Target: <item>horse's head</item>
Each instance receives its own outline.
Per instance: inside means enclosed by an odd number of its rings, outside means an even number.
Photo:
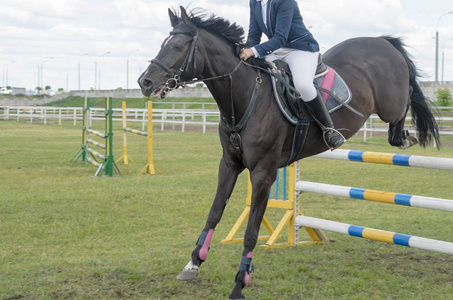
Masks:
[[[188,81],[201,75],[202,67],[202,62],[197,58],[198,48],[198,29],[192,22],[185,9],[181,6],[181,17],[176,16],[169,8],[169,15],[173,29],[170,33],[170,36],[162,43],[161,48],[156,58],[152,60],[146,71],[139,77],[138,82],[144,95],[153,97],[157,99],[162,99],[172,90],[181,85],[183,81]]]

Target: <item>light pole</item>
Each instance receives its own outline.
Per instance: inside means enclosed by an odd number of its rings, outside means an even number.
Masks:
[[[81,59],[83,56],[87,56],[89,54],[84,54],[79,56],[78,67],[78,89],[80,92],[80,63]]]
[[[98,89],[97,88],[97,60],[102,57],[108,54],[110,54],[110,51],[109,51],[105,53],[100,55],[97,58],[96,56],[95,63],[95,81],[94,90]]]
[[[139,51],[139,49],[135,49],[135,50],[130,51],[127,56],[127,82],[126,89],[129,89],[129,55],[133,52]]]
[[[442,50],[442,86],[444,83],[444,50],[445,46],[449,40],[450,41],[453,40],[453,38],[451,38],[447,40],[443,43]]]
[[[131,60],[137,62],[138,66],[138,71],[137,75],[140,76],[142,72],[141,71],[142,67],[142,63],[138,60],[137,59],[133,59]]]
[[[453,11],[451,11],[441,15],[438,19],[436,25],[436,46],[435,65],[435,81],[437,84],[438,80],[438,62],[439,38],[439,34],[438,29],[439,23],[442,17],[448,14],[453,14]]]
[[[39,71],[38,78],[40,83],[39,87],[41,87],[41,92],[43,89],[43,65],[44,63],[53,59],[54,59],[54,57],[50,57],[45,59],[41,62],[40,67],[38,65],[38,73]]]
[[[3,86],[6,87],[8,86],[8,68],[6,67],[11,64],[16,62],[14,61],[12,61],[8,63],[3,66]]]

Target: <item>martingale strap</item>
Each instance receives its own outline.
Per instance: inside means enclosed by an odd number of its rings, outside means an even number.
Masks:
[[[261,82],[257,81],[250,101],[247,109],[243,116],[237,125],[231,125],[227,122],[225,117],[221,117],[220,123],[230,134],[230,140],[237,152],[240,154],[242,153],[242,140],[239,134],[240,129],[241,130],[248,120],[254,107],[259,93],[260,87],[260,83]]]

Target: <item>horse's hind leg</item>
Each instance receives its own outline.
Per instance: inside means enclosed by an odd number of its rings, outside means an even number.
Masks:
[[[228,200],[230,197],[239,174],[243,171],[243,167],[230,168],[226,164],[224,158],[222,158],[219,166],[218,185],[216,195],[210,210],[206,224],[197,242],[197,247],[192,251],[191,259],[177,278],[180,280],[191,280],[196,278],[199,273],[199,266],[206,260],[212,236],[215,228],[221,218]]]
[[[390,123],[389,125],[388,136],[388,141],[391,146],[399,147],[403,146],[403,141],[405,138],[406,133],[405,132],[404,127],[406,115],[405,113],[405,116],[399,121],[394,124]]]
[[[397,147],[401,149],[406,149],[418,143],[417,139],[414,137],[409,135],[409,131],[408,130],[404,130],[405,121],[407,113],[408,107],[404,116],[402,119],[394,124],[390,123],[389,125],[388,136],[388,141],[391,146],[393,146]]]

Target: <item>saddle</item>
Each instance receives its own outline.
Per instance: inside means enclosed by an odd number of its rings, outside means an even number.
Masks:
[[[288,64],[281,60],[277,60],[272,62],[268,62],[268,71],[272,74],[271,78],[274,92],[274,97],[282,113],[289,122],[295,125],[291,153],[286,165],[289,165],[296,160],[304,144],[310,123],[314,120],[306,109],[303,101],[294,86],[291,73]],[[330,114],[337,110],[343,106],[347,107],[360,115],[362,114],[348,105],[352,98],[351,91],[339,74],[323,63],[321,53],[318,59],[318,64],[314,80],[315,87],[321,92],[323,99]]]
[[[291,72],[287,63],[281,60],[277,60],[272,62],[267,62],[269,66],[267,70],[275,76],[271,76],[275,99],[279,107],[283,114],[291,123],[296,124],[301,121],[313,121],[303,102],[294,86]],[[321,93],[329,113],[331,113],[346,105],[349,109],[355,110],[347,104],[353,99],[350,90],[340,75],[331,68],[323,63],[321,53],[318,59],[318,64],[314,79],[314,85]]]

